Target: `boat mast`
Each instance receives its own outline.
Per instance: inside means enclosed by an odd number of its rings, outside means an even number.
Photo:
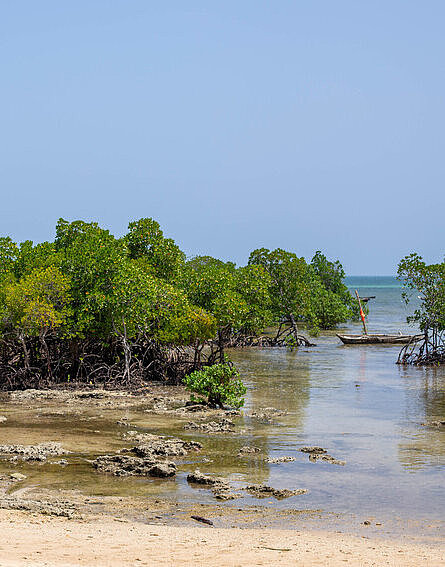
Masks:
[[[355,292],[359,305],[360,310],[360,314],[364,330],[365,335],[367,335],[368,334],[365,320],[365,315],[362,309],[361,301],[357,290],[355,290]]]

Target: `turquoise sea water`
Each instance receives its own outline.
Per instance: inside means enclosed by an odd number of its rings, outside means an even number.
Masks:
[[[345,284],[349,287],[353,289],[358,288],[387,289],[401,288],[403,286],[402,282],[393,276],[349,276],[345,278]]]
[[[410,293],[410,301],[407,305],[401,295],[403,288],[402,283],[394,277],[386,276],[355,276],[346,278],[345,282],[353,295],[356,289],[361,297],[376,296],[376,299],[372,300],[367,304],[369,308],[368,327],[368,332],[379,332],[396,333],[400,331],[413,334],[418,331],[417,327],[412,325],[408,325],[406,321],[408,315],[412,314],[415,308],[418,304],[418,296],[414,293]]]

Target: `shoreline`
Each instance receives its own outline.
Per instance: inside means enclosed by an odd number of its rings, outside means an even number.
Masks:
[[[388,565],[395,567],[412,567],[420,565],[435,567],[445,565],[445,547],[441,541],[438,545],[415,544],[400,541],[338,533],[276,529],[220,528],[204,525],[181,527],[139,523],[118,519],[93,519],[83,520],[49,517],[22,511],[0,510],[0,528],[2,535],[0,546],[0,564],[5,567],[39,567],[104,566],[111,567],[135,565],[180,566],[186,565],[228,567],[258,565],[293,565],[338,567],[345,564],[358,565],[362,567]]]

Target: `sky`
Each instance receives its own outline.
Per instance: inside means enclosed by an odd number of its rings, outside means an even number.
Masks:
[[[206,254],[245,264],[252,249],[282,247],[310,259],[317,249],[342,262],[347,274],[394,274],[400,258],[416,250],[430,263],[443,260],[445,101],[445,2],[400,0],[222,1],[77,0],[73,2],[0,0],[0,233],[16,240],[53,240],[57,219],[96,221],[120,237],[131,220],[150,216],[160,222],[166,236],[174,238],[187,255]]]

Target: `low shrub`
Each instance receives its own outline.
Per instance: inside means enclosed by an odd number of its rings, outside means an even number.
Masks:
[[[226,363],[222,364],[216,364],[194,372],[185,377],[184,382],[187,389],[192,392],[191,399],[198,402],[206,401],[201,398],[195,398],[194,393],[207,398],[207,402],[210,406],[222,408],[224,404],[237,408],[244,406],[244,396],[247,390],[239,376],[238,370]]]

